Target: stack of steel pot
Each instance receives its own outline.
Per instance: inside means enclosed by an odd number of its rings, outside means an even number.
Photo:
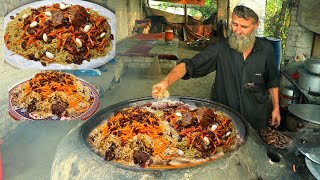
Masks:
[[[311,93],[320,94],[320,59],[307,59],[305,62],[304,69],[299,69],[298,72],[299,73],[298,84],[300,88],[307,91]]]
[[[296,90],[295,91],[293,86],[281,86],[280,95],[280,103],[281,107],[286,108],[291,104],[298,104],[299,102],[300,93]]]

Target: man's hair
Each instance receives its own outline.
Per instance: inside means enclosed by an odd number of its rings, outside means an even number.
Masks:
[[[233,11],[233,14],[239,16],[237,17],[243,18],[248,20],[249,18],[253,18],[253,23],[256,24],[259,20],[259,18],[257,14],[252,10],[251,9],[244,6],[236,6]]]

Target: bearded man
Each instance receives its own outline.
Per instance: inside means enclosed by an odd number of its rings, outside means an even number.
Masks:
[[[159,83],[154,85],[152,91],[152,96],[156,98],[166,90],[171,85],[179,79],[185,79],[201,77],[205,76],[214,71],[216,71],[215,83],[212,89],[212,100],[219,102],[228,106],[241,113],[244,117],[255,129],[260,130],[266,127],[269,119],[271,120],[271,125],[277,127],[280,125],[279,95],[278,96],[279,86],[279,73],[275,64],[275,57],[273,48],[269,41],[264,38],[255,37],[255,32],[259,25],[259,15],[261,15],[262,10],[259,4],[253,0],[241,0],[234,9],[232,15],[232,30],[229,34],[229,38],[209,46],[204,50],[190,59],[184,59]]]

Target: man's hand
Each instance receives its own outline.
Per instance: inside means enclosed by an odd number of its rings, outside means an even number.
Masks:
[[[186,64],[182,62],[183,63],[179,63],[160,83],[154,85],[152,89],[152,96],[156,99],[160,99],[157,97],[161,96],[160,97],[164,95],[165,90],[175,82],[180,79],[187,73]]]
[[[274,128],[278,128],[280,124],[281,120],[280,112],[279,108],[274,108],[272,112],[272,116],[270,125],[276,127]]]
[[[165,80],[164,80],[159,83],[154,85],[152,89],[152,96],[156,99],[157,99],[164,94],[164,92],[168,87],[169,86],[167,81]]]

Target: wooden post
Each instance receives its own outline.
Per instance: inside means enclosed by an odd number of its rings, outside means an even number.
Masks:
[[[314,34],[314,38],[312,50],[312,57],[317,58],[319,58],[320,56],[320,35],[315,33]]]
[[[187,7],[187,5],[186,3],[184,7],[185,21],[185,25],[187,25],[188,21]]]

